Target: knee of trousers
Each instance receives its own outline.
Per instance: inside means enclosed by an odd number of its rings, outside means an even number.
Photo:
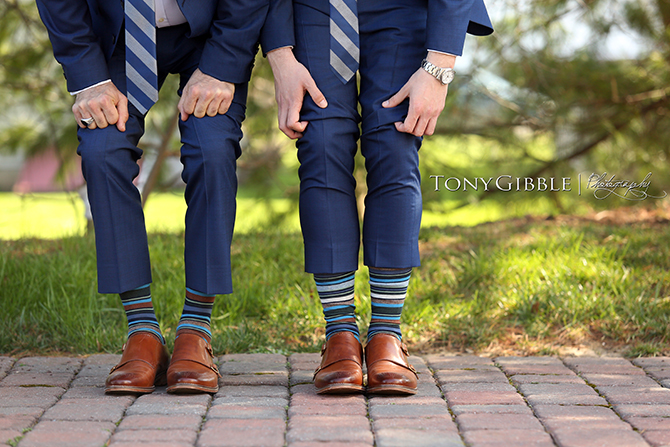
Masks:
[[[240,141],[242,137],[240,123],[233,119],[223,115],[200,118],[190,117],[186,123],[180,123],[182,138],[181,160],[184,167],[182,177],[187,184],[212,177],[222,179],[231,184],[236,182],[236,160],[241,154]]]
[[[78,133],[79,144],[77,152],[82,158],[82,172],[87,182],[94,182],[101,177],[107,178],[112,177],[122,181],[131,181],[139,174],[139,167],[137,161],[143,153],[136,145],[136,140],[132,136],[121,132],[114,126],[109,126],[104,129],[80,129]]]
[[[394,124],[391,123],[374,128],[362,134],[361,141],[361,147],[362,153],[365,158],[369,194],[373,194],[378,188],[391,188],[400,186],[419,189],[420,185],[419,157],[418,153],[421,145],[422,139],[413,135],[396,131]]]
[[[207,184],[214,179],[218,179],[227,184],[236,184],[236,155],[234,155],[235,149],[228,146],[225,145],[217,147],[218,151],[204,151],[198,154],[186,153],[182,150],[181,160],[184,167],[182,171],[182,179],[188,186],[203,181]]]
[[[311,121],[302,137],[298,140],[297,145],[300,164],[299,172],[302,191],[312,188],[322,188],[337,189],[347,193],[355,187],[355,180],[353,176],[354,166],[354,160],[358,147],[359,130],[357,121],[350,118],[329,118]]]

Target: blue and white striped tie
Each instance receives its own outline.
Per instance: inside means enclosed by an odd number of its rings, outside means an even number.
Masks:
[[[125,27],[127,94],[129,101],[144,115],[158,99],[158,88],[156,50],[156,36],[154,0],[125,0]]]
[[[357,0],[330,0],[330,64],[334,72],[343,83],[347,83],[354,75],[358,69],[360,57],[359,31],[357,11]]]

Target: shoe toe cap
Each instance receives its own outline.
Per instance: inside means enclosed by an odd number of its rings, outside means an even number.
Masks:
[[[213,387],[217,385],[218,381],[217,375],[214,371],[204,368],[205,367],[177,368],[171,367],[168,371],[168,385],[183,384],[199,385],[204,386]]]
[[[106,386],[123,386],[146,387],[152,386],[154,381],[154,372],[148,368],[146,369],[136,369],[124,371],[116,371],[109,376],[106,381]]]
[[[359,384],[361,381],[360,375],[355,372],[349,371],[337,370],[332,371],[325,371],[322,373],[317,375],[315,379],[315,384],[317,387],[321,387],[337,383]]]
[[[416,386],[416,381],[407,374],[400,372],[392,372],[386,371],[374,374],[371,378],[373,381],[379,384],[389,385],[412,386]]]

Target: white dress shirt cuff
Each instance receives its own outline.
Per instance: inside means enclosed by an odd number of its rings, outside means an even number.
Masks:
[[[78,94],[95,87],[111,82],[111,78],[107,80],[103,81],[90,86],[80,90],[74,92],[70,92],[71,97],[72,96],[76,96]]]

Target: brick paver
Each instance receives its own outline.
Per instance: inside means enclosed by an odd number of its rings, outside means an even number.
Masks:
[[[0,444],[29,446],[192,447],[247,446],[303,447],[320,445],[357,447],[432,446],[484,447],[503,446],[567,447],[594,446],[670,446],[670,357],[633,359],[590,357],[505,357],[491,358],[468,355],[431,355],[411,357],[419,378],[417,395],[404,397],[355,395],[339,396],[317,396],[311,377],[320,360],[319,354],[237,354],[218,357],[222,377],[218,394],[173,396],[160,387],[153,394],[140,396],[105,396],[103,381],[120,356],[103,354],[86,357],[0,357]]]

